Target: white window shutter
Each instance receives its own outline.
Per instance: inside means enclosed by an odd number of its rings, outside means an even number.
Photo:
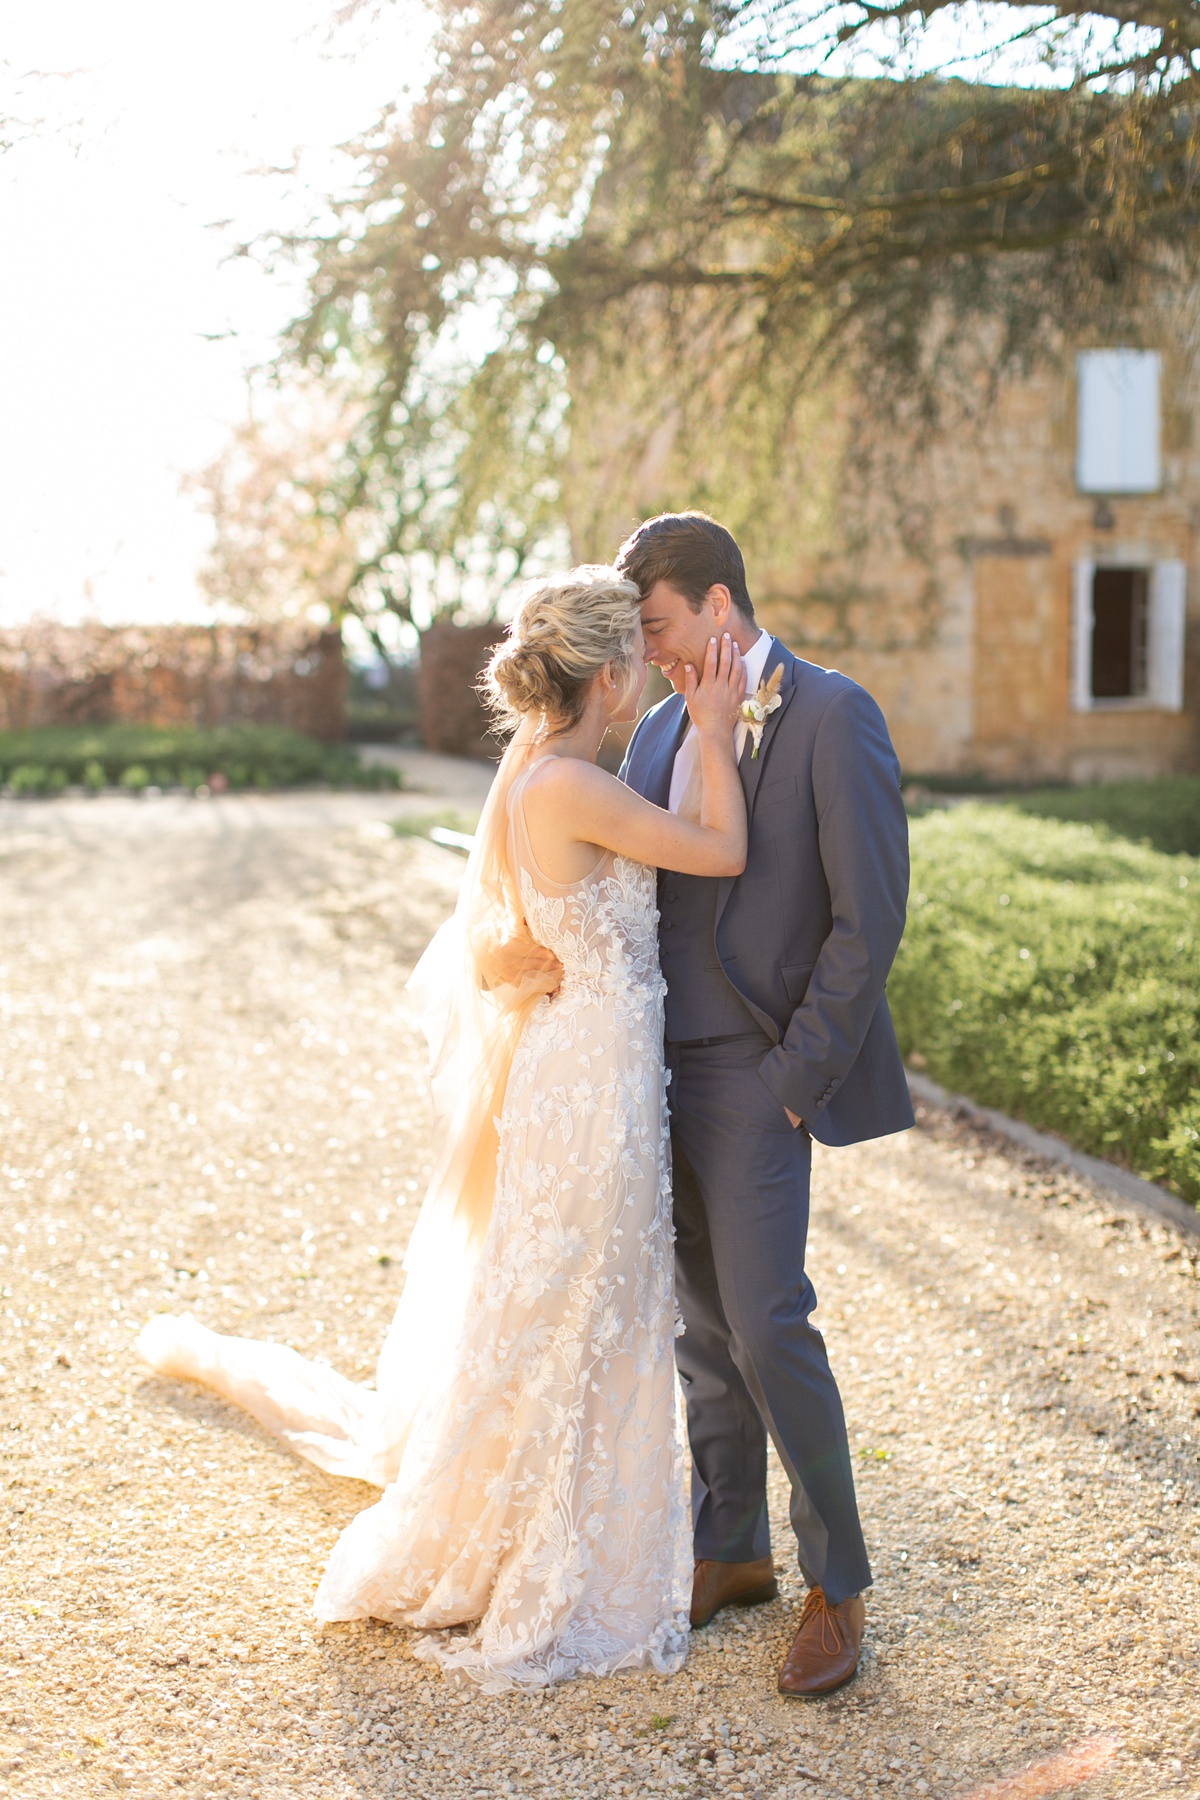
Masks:
[[[1092,644],[1094,617],[1093,596],[1094,561],[1080,560],[1073,565],[1071,628],[1071,704],[1074,711],[1092,710],[1091,676],[1092,672]]]
[[[1112,494],[1154,492],[1161,486],[1161,359],[1158,352],[1123,348],[1079,352],[1076,359],[1078,380],[1076,482],[1081,492]]]
[[[1155,564],[1151,576],[1150,595],[1148,692],[1152,704],[1169,711],[1181,711],[1183,707],[1183,690],[1186,602],[1186,566],[1183,561],[1169,560]]]
[[[1079,352],[1077,359],[1077,420],[1076,481],[1081,492],[1114,492],[1118,487],[1120,466],[1121,417],[1119,371],[1112,352]]]

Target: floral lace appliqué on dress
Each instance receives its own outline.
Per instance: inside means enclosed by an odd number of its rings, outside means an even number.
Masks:
[[[692,1539],[676,1414],[669,1160],[662,1050],[664,984],[658,967],[654,870],[610,854],[580,883],[554,884],[537,869],[524,827],[522,794],[535,762],[510,795],[511,844],[530,930],[563,962],[563,986],[536,1007],[516,1052],[502,1112],[496,1201],[453,1364],[410,1434],[396,1480],[342,1533],[320,1587],[316,1608],[323,1619],[382,1618],[421,1629],[416,1653],[491,1691],[645,1666],[672,1670],[684,1659]]]

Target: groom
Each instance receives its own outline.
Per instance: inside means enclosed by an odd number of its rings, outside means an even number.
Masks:
[[[677,1346],[692,1451],[695,1565],[691,1620],[701,1627],[726,1605],[755,1605],[777,1595],[765,1499],[768,1433],[791,1480],[791,1520],[809,1596],[778,1682],[781,1694],[813,1698],[843,1685],[858,1667],[870,1573],[857,1511],[843,1410],[822,1337],[809,1320],[817,1301],[805,1268],[812,1138],[837,1147],[908,1128],[915,1121],[883,989],[902,934],[908,881],[907,829],[896,760],[880,710],[850,679],[797,658],[756,624],[740,551],[730,533],[705,514],[689,512],[650,519],[623,544],[617,567],[640,588],[647,660],[659,666],[676,693],[642,718],[623,765],[622,778],[652,802],[686,812],[697,804],[697,747],[682,698],[686,663],[702,669],[708,640],[727,631],[746,657],[748,695],[779,685],[756,752],[748,726],[739,726],[740,769],[750,821],[745,873],[721,879],[659,873],[660,953],[665,980],[678,1296],[686,1328]]]

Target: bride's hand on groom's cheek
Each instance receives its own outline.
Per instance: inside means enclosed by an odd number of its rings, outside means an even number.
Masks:
[[[745,667],[741,652],[728,632],[719,640],[715,637],[709,640],[702,669],[697,669],[691,664],[684,665],[685,701],[693,724],[699,732],[732,730],[737,722],[745,691]]]

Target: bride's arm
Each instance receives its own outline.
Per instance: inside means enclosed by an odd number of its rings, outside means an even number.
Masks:
[[[739,875],[745,867],[747,842],[745,801],[734,753],[734,732],[745,689],[744,664],[737,648],[727,636],[722,643],[710,640],[702,679],[688,666],[684,696],[699,737],[703,790],[700,822],[689,822],[649,802],[595,765],[571,758],[556,759],[526,798],[527,811],[536,809],[537,822],[550,838],[593,844],[647,864],[685,873],[709,876]]]

